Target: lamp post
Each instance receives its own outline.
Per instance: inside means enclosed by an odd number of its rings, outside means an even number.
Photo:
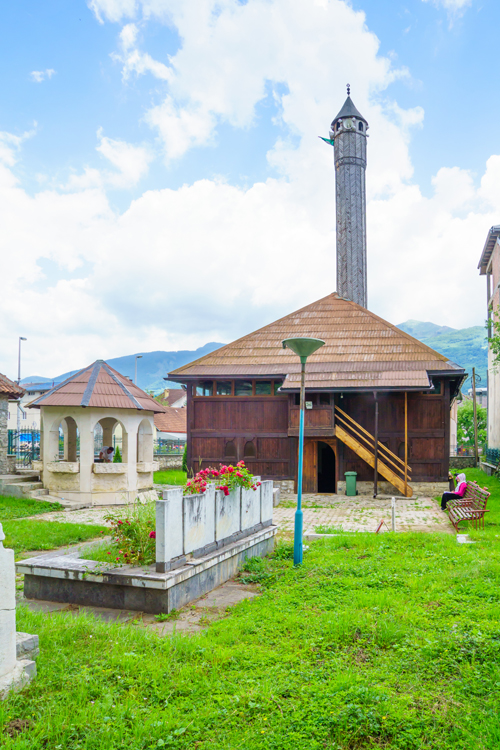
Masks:
[[[19,462],[20,460],[20,418],[21,412],[20,399],[17,404],[17,429],[16,452],[16,461]],[[18,346],[18,377],[17,382],[19,386],[21,377],[21,342],[28,340],[24,337],[20,336]]]
[[[303,528],[302,495],[303,461],[304,427],[305,389],[305,366],[308,357],[326,343],[323,340],[306,337],[294,338],[282,340],[283,349],[288,348],[300,357],[301,367],[300,406],[299,441],[298,469],[297,492],[297,507],[295,515],[294,542],[294,566],[301,565],[303,558]]]
[[[137,384],[137,361],[138,359],[143,357],[143,355],[135,355],[135,372],[134,383]]]

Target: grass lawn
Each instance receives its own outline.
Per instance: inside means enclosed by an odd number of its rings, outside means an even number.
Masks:
[[[51,503],[44,501],[39,501],[29,498],[22,498],[0,495],[0,524],[7,520],[25,517],[63,509],[63,506],[58,503]]]
[[[187,473],[180,470],[167,470],[161,471],[154,472],[154,483],[159,484],[182,485],[186,483],[187,479]]]
[[[301,568],[294,570],[287,547],[280,547],[273,559],[248,561],[242,578],[262,584],[262,596],[241,603],[202,633],[161,638],[134,625],[104,624],[86,615],[32,613],[20,606],[17,614],[18,630],[40,634],[38,676],[28,688],[0,703],[0,744],[3,749],[128,750],[170,749],[185,750],[361,750],[371,748],[390,750],[497,750],[500,744],[500,540],[488,532],[478,544],[458,545],[453,536],[444,534],[349,534],[312,543]],[[13,720],[28,720],[28,728],[12,738],[7,731]]]
[[[98,525],[91,525],[71,523],[61,523],[49,521],[27,520],[9,520],[1,523],[6,537],[3,546],[15,549],[16,556],[22,552],[33,550],[50,550],[55,548],[85,541],[100,536],[101,530],[109,534],[109,529]]]

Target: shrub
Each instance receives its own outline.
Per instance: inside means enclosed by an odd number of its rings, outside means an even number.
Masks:
[[[187,474],[187,443],[184,448],[182,462],[182,471],[186,472]]]
[[[115,451],[113,462],[114,463],[122,463],[122,458],[119,447],[117,447]]]
[[[122,515],[110,514],[104,518],[111,522],[111,531],[113,538],[113,543],[117,545],[118,549],[116,561],[125,564],[152,564],[155,560],[155,541],[156,537],[155,524],[156,503],[152,501],[141,503],[137,499],[134,504],[128,508],[126,514]]]

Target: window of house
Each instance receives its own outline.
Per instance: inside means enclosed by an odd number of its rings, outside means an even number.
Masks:
[[[235,396],[252,396],[253,392],[253,386],[252,381],[235,381]]]
[[[319,401],[320,405],[330,405],[330,394],[328,393],[320,393],[319,396]]]
[[[433,378],[432,381],[433,387],[434,385],[434,390],[432,391],[433,395],[440,395],[441,393],[441,389],[442,381]]]
[[[296,393],[295,395],[294,393],[294,402],[295,406],[300,406],[300,394]]]
[[[272,381],[256,381],[255,395],[271,395],[272,391]]]
[[[217,381],[216,386],[216,391],[217,395],[231,395],[232,391],[232,381]]]
[[[249,441],[245,443],[244,450],[244,458],[255,458],[256,456],[256,450],[255,445],[253,441]]]
[[[361,122],[359,122],[358,127],[359,131],[363,131],[363,123]]]
[[[279,388],[283,385],[283,381],[281,380],[275,380],[274,383],[274,395],[280,395],[278,391]]]
[[[196,389],[196,396],[213,396],[213,381],[204,381],[197,384]]]
[[[236,445],[234,441],[234,440],[226,443],[225,450],[225,457],[230,458],[236,458],[237,456]]]

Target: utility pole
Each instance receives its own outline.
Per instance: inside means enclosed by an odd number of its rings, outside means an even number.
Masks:
[[[476,392],[476,378],[475,369],[473,366],[472,371],[472,379],[473,401],[473,411],[474,433],[474,447],[475,467],[477,467],[479,462],[478,445],[477,413]]]
[[[21,411],[20,398],[17,403],[17,419],[16,454],[16,463],[20,461],[20,435]],[[21,375],[21,342],[27,340],[26,338],[19,336],[18,353],[18,375],[17,384],[20,385]]]

